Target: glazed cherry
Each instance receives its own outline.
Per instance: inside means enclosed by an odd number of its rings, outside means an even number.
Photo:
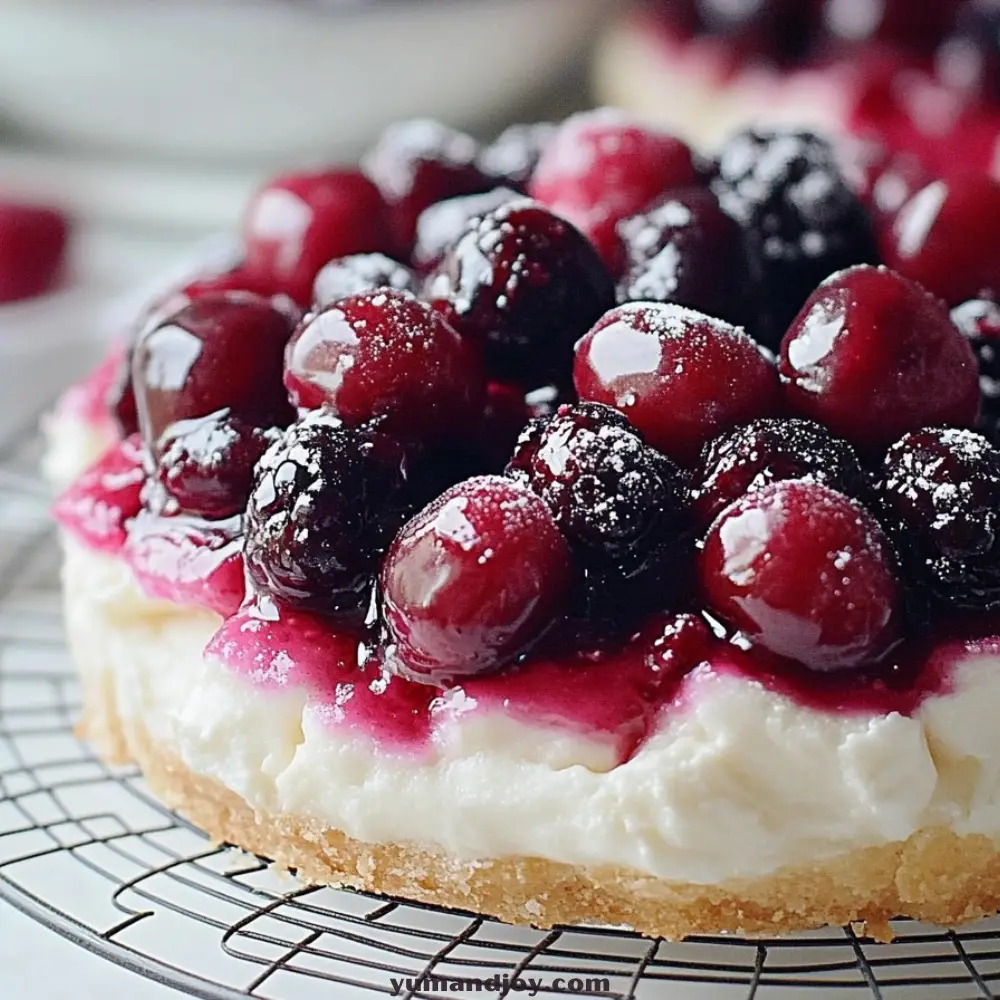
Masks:
[[[0,201],[0,304],[42,295],[57,283],[64,261],[70,229],[69,219],[58,211],[42,206]]]
[[[981,409],[978,427],[987,436],[996,442],[1000,433],[1000,305],[992,301],[979,299],[966,302],[951,311],[952,321],[968,340],[973,349],[978,363]]]
[[[867,482],[856,453],[848,443],[835,437],[824,427],[811,421],[793,418],[762,418],[729,432],[712,442],[703,456],[693,492],[693,507],[700,523],[707,526],[732,502],[773,482],[794,479],[805,479],[820,483],[856,499],[866,499]]]
[[[747,317],[749,283],[739,226],[721,210],[713,193],[705,188],[690,188],[670,193],[645,212],[621,222],[618,227],[627,263],[617,291],[618,303],[633,301],[671,302],[737,323]]]
[[[825,424],[834,434],[871,453],[890,444],[908,431],[932,425],[975,426],[979,407],[978,375],[973,351],[952,322],[944,305],[915,283],[887,269],[860,266],[833,275],[816,290],[790,328],[782,344],[780,366],[787,402],[793,412]]]
[[[484,345],[488,370],[496,378],[536,385],[567,377],[574,344],[614,302],[614,289],[610,276],[590,243],[572,225],[531,200],[521,199],[486,215],[448,254],[428,286],[428,296],[469,340]]]
[[[814,288],[831,273],[854,264],[878,263],[878,251],[869,216],[841,172],[833,149],[826,141],[806,132],[745,130],[729,139],[720,153],[714,186],[722,208],[743,226],[748,265],[758,294],[758,320],[752,331],[768,348],[775,349],[786,328]]]
[[[882,250],[886,264],[924,287],[953,306],[971,298],[1000,293],[1000,241],[995,237],[1000,229],[1000,184],[984,172],[960,174],[933,182],[914,194],[898,213],[891,229],[883,233]]]
[[[481,410],[486,382],[477,350],[459,336],[442,315],[407,292],[379,289],[344,299],[305,320],[287,346],[285,383],[295,405],[309,409],[325,404],[350,427],[378,419],[383,430],[410,439],[418,438],[427,443],[464,435]]]
[[[877,661],[896,639],[901,595],[888,542],[876,520],[856,502],[822,484],[793,480],[773,483],[738,500],[720,515],[705,539],[699,565],[702,591],[710,609],[754,644],[818,671],[844,670]]]
[[[622,220],[641,211],[668,189],[695,184],[697,176],[690,147],[674,136],[651,129],[614,110],[604,109],[575,115],[564,122],[550,140],[534,172],[528,189],[532,196],[578,227],[597,247],[606,265],[616,274],[623,263],[615,226]]]
[[[401,259],[408,259],[415,237],[418,217],[427,207],[442,200],[487,190],[494,185],[476,164],[480,148],[470,136],[431,120],[415,120],[389,126],[361,164],[365,172],[379,188],[388,206],[391,231],[390,252]]]
[[[430,682],[444,682],[499,669],[510,664],[533,647],[566,609],[571,579],[569,549],[545,503],[525,486],[503,477],[485,476],[459,483],[414,517],[400,532],[388,553],[381,576],[384,618],[389,632],[386,665],[394,672]]]
[[[641,614],[670,605],[684,579],[679,548],[688,530],[685,478],[678,467],[667,457],[647,445],[619,411],[595,402],[561,406],[551,418],[534,420],[523,433],[506,474],[525,484],[544,500],[573,551],[576,583],[570,615],[575,621],[587,623],[586,635],[627,631]]]
[[[180,511],[209,519],[223,519],[242,513],[249,497],[255,466],[269,446],[280,436],[280,429],[257,427],[223,409],[205,417],[178,421],[168,427],[157,444],[158,460],[154,475]]]
[[[498,187],[483,193],[449,199],[429,206],[420,216],[417,223],[417,234],[412,256],[414,265],[425,272],[432,270],[442,261],[448,251],[456,245],[473,223],[498,208],[522,197],[517,191],[507,187]]]
[[[386,288],[415,293],[417,289],[417,279],[413,272],[406,266],[382,254],[373,253],[347,256],[330,261],[317,274],[313,289],[313,311],[319,311],[343,298],[356,295],[379,288]]]
[[[558,130],[556,124],[545,122],[527,124],[516,124],[508,127],[490,144],[482,150],[479,160],[479,164],[484,173],[498,186],[513,188],[523,193],[526,191],[540,158]]]
[[[246,514],[244,555],[248,573],[256,588],[288,605],[329,615],[355,627],[363,622],[380,558],[410,511],[405,450],[393,440],[372,430],[347,428],[327,412],[318,409],[288,428],[257,464]]]
[[[580,398],[619,408],[650,444],[684,466],[694,463],[707,441],[740,424],[776,413],[781,398],[776,368],[743,330],[680,306],[657,303],[631,303],[609,311],[577,345],[573,377]]]
[[[259,426],[285,426],[293,416],[282,382],[282,362],[285,346],[295,326],[296,316],[257,296],[241,293],[204,295],[140,334],[132,355],[131,370],[142,436],[155,458],[159,458],[158,443],[165,430],[176,421],[206,416],[222,409]]]
[[[331,259],[353,254],[385,250],[388,244],[386,209],[380,193],[373,183],[357,170],[330,170],[314,173],[286,174],[273,179],[254,195],[245,213],[243,231],[246,248],[245,270],[288,292],[301,305],[308,306],[311,301],[314,280],[321,267]]]
[[[906,435],[886,452],[877,488],[887,523],[891,527],[910,581],[933,594],[945,607],[990,608],[1000,606],[1000,451],[974,431],[948,429],[927,429]]]

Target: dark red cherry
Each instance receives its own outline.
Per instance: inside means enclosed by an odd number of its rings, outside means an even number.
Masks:
[[[979,391],[976,361],[971,348],[952,322],[945,306],[917,284],[885,268],[862,266],[835,273],[814,292],[783,339],[780,366],[788,406],[796,413],[824,424],[836,435],[871,453],[885,447],[908,431],[931,425],[967,427],[976,424],[979,407]]]
[[[179,421],[169,426],[157,443],[158,460],[155,473],[158,480],[180,511],[209,519],[224,519],[243,512],[249,497],[255,466],[266,450],[281,434],[278,428],[265,429],[251,424],[223,409],[208,416]]]
[[[431,205],[442,200],[487,190],[494,185],[477,164],[479,145],[468,135],[431,120],[415,120],[391,125],[363,160],[363,169],[379,188],[388,206],[391,231],[390,252],[401,259],[408,259],[416,236],[417,221],[422,212]]]
[[[425,443],[464,436],[476,422],[484,401],[485,379],[477,349],[462,339],[441,314],[408,293],[384,288],[343,299],[319,313],[307,317],[287,346],[285,383],[296,407],[313,408],[325,405],[350,427],[378,418],[381,429],[408,439],[422,439]]]
[[[699,187],[673,191],[643,213],[625,220],[617,226],[626,257],[625,273],[618,284],[618,302],[647,301],[673,302],[738,324],[747,317],[749,279],[739,225],[719,207],[717,199],[709,189]]]
[[[622,220],[640,212],[667,190],[697,183],[697,175],[690,148],[676,137],[641,124],[618,111],[604,109],[575,115],[562,124],[548,143],[531,178],[529,194],[574,224],[595,244],[611,272],[618,273],[623,262],[615,226]]]
[[[258,426],[284,426],[293,416],[282,382],[282,363],[285,346],[294,328],[296,317],[257,296],[241,293],[204,295],[140,334],[134,349],[131,366],[139,423],[145,441],[155,457],[159,457],[157,444],[166,429],[177,421],[206,416],[224,409]]]
[[[819,483],[792,480],[773,483],[736,501],[721,514],[705,540],[699,566],[702,591],[711,610],[755,644],[818,671],[844,670],[877,661],[896,639],[902,591],[895,574],[890,547],[877,521],[856,502]]]
[[[522,198],[490,213],[464,235],[428,283],[427,295],[467,339],[484,346],[488,370],[495,378],[536,385],[565,380],[571,364],[573,345],[614,302],[614,286],[594,248],[575,227],[535,202]]]
[[[725,431],[754,418],[776,414],[781,399],[776,368],[744,330],[677,305],[657,303],[630,303],[607,313],[577,345],[573,379],[581,399],[612,405],[623,412],[651,445],[682,464],[692,464],[708,441]]]
[[[243,231],[246,248],[245,271],[260,277],[288,293],[303,307],[311,303],[314,279],[322,266],[332,259],[354,254],[385,250],[389,244],[385,205],[376,186],[359,171],[345,169],[282,175],[270,181],[254,195],[245,213]]]
[[[984,294],[991,296],[1000,292],[1000,183],[984,173],[966,173],[935,181],[918,191],[898,212],[891,228],[882,234],[882,252],[886,265],[917,282],[952,306]]]
[[[344,298],[380,288],[387,288],[415,293],[417,289],[417,279],[413,272],[406,266],[382,254],[373,253],[353,255],[332,260],[321,269],[315,279],[313,293],[313,311],[319,311]]]
[[[418,218],[416,240],[412,255],[414,266],[425,272],[434,269],[465,234],[475,220],[481,219],[490,212],[522,197],[517,191],[506,187],[498,187],[483,193],[463,196],[442,201],[429,206]]]
[[[50,290],[57,281],[64,260],[70,227],[68,217],[53,209],[35,205],[0,201],[0,303],[25,299],[40,295]]]
[[[388,554],[382,573],[382,594],[389,639],[386,661],[392,671],[433,683],[497,670],[511,663],[534,646],[566,608],[570,585],[570,552],[544,502],[524,486],[500,476],[484,476],[455,485],[402,528]]]

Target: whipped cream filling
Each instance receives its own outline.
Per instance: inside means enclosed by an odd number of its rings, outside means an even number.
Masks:
[[[83,671],[111,682],[121,716],[141,721],[153,738],[195,772],[216,779],[264,814],[295,814],[367,842],[414,842],[468,860],[518,854],[583,866],[620,866],[662,879],[709,884],[768,875],[785,866],[809,866],[851,851],[904,840],[918,830],[939,826],[1000,840],[1000,730],[993,715],[1000,698],[1000,663],[995,655],[968,655],[955,663],[950,694],[928,697],[913,716],[827,713],[800,705],[750,680],[701,666],[690,677],[680,700],[665,710],[653,734],[627,762],[617,765],[611,747],[587,734],[506,717],[501,706],[446,705],[433,715],[433,737],[421,754],[401,755],[378,749],[362,732],[337,728],[331,708],[302,687],[266,691],[202,653],[221,620],[211,612],[150,600],[141,593],[123,561],[96,553],[67,538],[65,570],[67,621],[74,654]]]

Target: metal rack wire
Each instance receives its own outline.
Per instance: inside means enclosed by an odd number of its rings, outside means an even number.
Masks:
[[[571,991],[591,997],[743,998],[844,998],[967,1000],[1000,996],[1000,919],[954,933],[900,921],[895,945],[873,945],[849,928],[771,940],[700,938],[680,944],[651,941],[626,931],[592,928],[562,928],[547,932],[511,927],[483,917],[352,892],[303,886],[271,869],[266,862],[214,844],[154,800],[135,770],[108,767],[72,735],[79,693],[62,641],[58,592],[58,553],[47,515],[47,493],[35,474],[41,444],[33,421],[0,445],[0,897],[88,949],[141,974],[212,1000],[250,997],[284,1000],[396,992],[408,997],[437,997],[456,982],[499,977],[496,996],[505,997],[518,976],[542,979],[541,995]]]

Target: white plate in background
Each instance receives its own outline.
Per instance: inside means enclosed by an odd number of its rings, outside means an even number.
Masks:
[[[564,75],[585,50],[613,2],[600,0],[377,0],[350,3],[304,0],[5,0],[0,5],[0,113],[25,132],[92,149],[171,157],[271,163],[314,157],[353,159],[391,120],[429,115],[466,128],[494,121]]]

